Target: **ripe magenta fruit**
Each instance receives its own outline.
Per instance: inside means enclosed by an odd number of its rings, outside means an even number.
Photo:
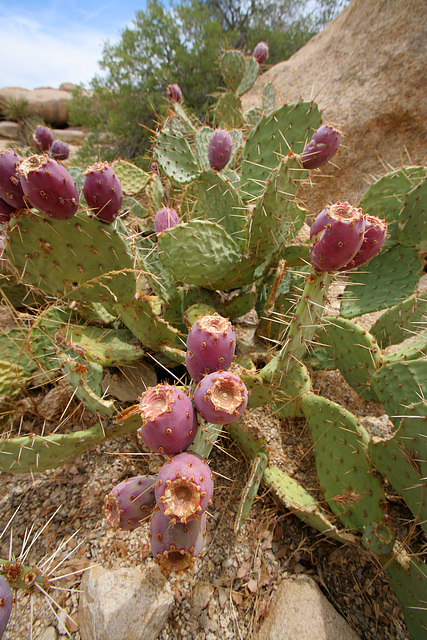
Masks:
[[[35,147],[41,151],[45,152],[49,150],[54,139],[52,131],[47,127],[42,125],[38,125],[33,133],[33,136],[32,136]]]
[[[165,207],[158,210],[156,213],[154,221],[154,229],[157,234],[161,233],[167,229],[171,228],[176,225],[180,223],[179,217],[177,213],[174,209]]]
[[[365,230],[361,247],[352,260],[346,265],[339,270],[344,271],[351,269],[354,269],[368,262],[379,253],[387,238],[387,223],[383,220],[375,216],[365,215]]]
[[[212,134],[208,147],[208,159],[211,168],[220,171],[227,165],[231,157],[232,145],[232,139],[230,134],[227,130],[217,129]]]
[[[259,64],[263,64],[267,60],[269,53],[269,48],[267,43],[263,41],[260,41],[255,47],[252,56],[256,59]]]
[[[108,162],[98,162],[88,167],[84,173],[83,193],[89,207],[100,221],[110,224],[115,220],[122,206],[122,187],[119,179]]]
[[[310,141],[305,147],[301,156],[301,160],[305,169],[314,169],[323,165],[331,159],[338,149],[342,139],[342,133],[330,125],[324,124],[315,132]]]
[[[143,425],[140,430],[141,437],[146,446],[153,451],[173,455],[188,448],[195,438],[198,426],[196,412],[189,397],[181,390],[176,387],[166,384],[161,384],[150,388],[141,395],[139,406],[139,412],[142,418]]]
[[[242,415],[246,408],[248,400],[248,393],[246,387],[241,379],[235,373],[224,371],[218,371],[207,375],[199,382],[194,392],[194,404],[198,412],[205,421],[215,424],[227,424],[237,419]]]
[[[362,210],[346,202],[331,205],[325,208],[316,218],[310,227],[310,258],[313,265],[318,271],[334,271],[340,269],[349,263],[355,256],[361,247],[365,229],[365,220]]]
[[[200,317],[192,326],[187,338],[186,366],[192,379],[198,382],[202,379],[205,374],[220,370],[226,370],[230,366],[234,356],[236,346],[236,342],[234,328],[229,320],[216,313]]]
[[[213,491],[214,487],[213,476],[209,466],[200,456],[190,452],[184,452],[175,456],[165,463],[160,470],[155,487],[155,496],[158,507],[163,513],[174,521],[186,522],[200,516],[212,502]]]
[[[12,149],[8,148],[0,151],[0,196],[4,201],[15,209],[25,208],[24,194],[19,177],[18,170],[22,158]]]
[[[205,513],[199,518],[186,523],[180,523],[172,524],[170,518],[164,515],[163,511],[158,510],[153,513],[150,525],[150,532],[151,550],[154,558],[163,570],[169,572],[176,572],[185,571],[193,568],[195,560],[202,550],[206,539],[206,515]]]
[[[9,221],[13,212],[15,212],[15,209],[1,198],[0,199],[0,224],[3,224]]]
[[[69,145],[65,142],[58,139],[54,139],[52,143],[50,149],[50,156],[59,161],[68,159],[70,150],[69,149]]]
[[[68,220],[77,212],[79,201],[79,193],[75,182],[65,168],[55,160],[50,158],[46,155],[32,155],[22,160],[19,166],[19,175],[23,191],[31,206],[57,220]]]
[[[156,480],[156,476],[137,476],[125,480],[114,487],[108,496],[105,497],[103,510],[108,526],[115,530],[119,529],[124,530],[132,530],[140,526],[146,520],[150,517],[156,504],[154,489]]]
[[[169,84],[167,87],[166,91],[167,95],[167,99],[172,103],[181,103],[182,99],[182,92],[179,86],[180,85],[173,83],[175,84]]]
[[[13,601],[13,596],[11,588],[9,584],[3,576],[0,576],[0,639],[5,630],[9,620],[11,613]]]

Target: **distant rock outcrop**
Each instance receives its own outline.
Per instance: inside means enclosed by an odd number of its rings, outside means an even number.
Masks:
[[[5,100],[20,100],[25,99],[28,104],[28,109],[30,113],[40,117],[46,123],[54,127],[62,127],[67,125],[69,117],[69,111],[68,102],[72,96],[71,91],[48,88],[38,88],[33,90],[29,90],[19,87],[5,87],[0,89],[0,105]]]
[[[288,60],[274,66],[261,76],[252,90],[243,97],[244,109],[260,104],[262,87],[269,81],[273,83],[282,101],[289,102],[300,99],[314,99],[323,110],[324,120],[340,128],[345,136],[336,157],[336,166],[330,163],[319,171],[313,172],[314,188],[304,188],[301,198],[307,204],[309,213],[316,214],[327,204],[339,200],[348,200],[354,204],[367,187],[370,174],[381,175],[391,166],[397,167],[404,163],[423,163],[426,154],[427,86],[427,59],[426,6],[424,0],[355,0],[320,33],[314,37]]]

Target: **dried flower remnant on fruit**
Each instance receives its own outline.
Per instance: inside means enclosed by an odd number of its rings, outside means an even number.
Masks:
[[[239,418],[244,412],[246,408],[248,400],[248,393],[246,387],[241,379],[235,374],[231,372],[221,371],[217,371],[205,376],[198,384],[194,392],[194,402],[196,409],[205,420],[214,424],[227,424]]]
[[[216,313],[211,315],[202,316],[193,324],[187,337],[186,365],[192,379],[198,382],[207,374],[215,371],[228,369],[232,362],[235,354],[236,342],[234,328],[229,320]]]
[[[174,521],[186,522],[201,516],[212,502],[213,491],[214,487],[212,474],[208,464],[197,454],[190,452],[184,452],[175,456],[163,465],[159,473],[155,489],[155,496],[158,507],[169,517]]]

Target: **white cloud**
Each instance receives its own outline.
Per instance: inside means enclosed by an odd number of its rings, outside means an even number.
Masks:
[[[109,38],[99,30],[95,30],[73,20],[64,19],[62,24],[54,25],[43,19],[43,15],[36,19],[34,15],[28,14],[17,15],[17,11],[10,12],[2,5],[0,9],[0,59],[4,61],[0,68],[0,86],[21,86],[28,89],[43,86],[59,87],[62,82],[87,83],[97,73],[102,73],[96,61],[101,60],[103,44],[107,38],[115,42],[120,37],[118,32]]]

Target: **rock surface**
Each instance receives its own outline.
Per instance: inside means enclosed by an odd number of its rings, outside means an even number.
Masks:
[[[360,640],[359,636],[337,612],[322,593],[314,580],[307,575],[300,575],[295,578],[283,580],[279,585],[267,617],[258,634],[257,640]]]
[[[82,582],[78,618],[81,640],[154,640],[165,624],[174,604],[174,598],[166,585],[166,581],[158,567],[126,568],[114,570],[106,570],[96,566],[86,573]]]
[[[314,188],[306,186],[300,194],[302,201],[306,203],[310,214],[317,215],[326,204],[340,200],[357,201],[366,189],[370,174],[381,175],[389,170],[388,166],[397,167],[406,164],[421,164],[425,158],[425,123],[427,119],[427,102],[425,98],[427,39],[424,0],[377,0],[354,0],[341,14],[288,60],[275,65],[260,77],[252,90],[243,97],[244,110],[259,105],[263,86],[269,81],[273,82],[281,102],[290,102],[300,99],[314,99],[323,110],[324,120],[338,127],[344,134],[343,142],[334,159],[335,166],[331,163],[311,174]]]
[[[43,119],[47,124],[58,127],[64,126],[68,123],[69,114],[68,101],[72,96],[71,92],[67,91],[50,88],[40,88],[32,90],[28,90],[21,87],[4,87],[0,89],[0,103],[5,100],[17,100],[26,99],[29,111]]]

